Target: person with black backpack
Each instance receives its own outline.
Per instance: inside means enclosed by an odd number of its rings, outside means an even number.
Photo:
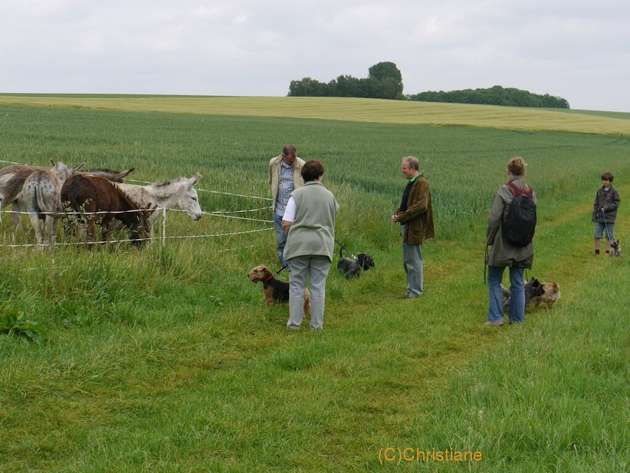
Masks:
[[[510,323],[520,323],[524,322],[525,302],[523,271],[532,267],[534,253],[533,248],[533,240],[536,224],[536,195],[532,188],[524,182],[526,163],[522,157],[514,157],[507,163],[508,182],[500,187],[495,195],[488,222],[486,263],[488,267],[489,304],[487,325],[496,326],[503,325],[503,292],[501,284],[505,267],[509,267],[511,296],[509,317]]]

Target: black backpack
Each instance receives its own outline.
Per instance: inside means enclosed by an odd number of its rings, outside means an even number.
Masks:
[[[512,200],[509,205],[507,214],[504,217],[502,224],[502,234],[504,239],[513,246],[520,247],[525,247],[531,242],[534,236],[537,219],[536,209],[536,205],[533,200],[533,191],[529,186],[520,189],[511,180],[506,184],[512,194]]]

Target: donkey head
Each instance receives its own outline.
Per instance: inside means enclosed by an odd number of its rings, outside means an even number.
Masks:
[[[59,161],[55,163],[53,161],[53,166],[52,170],[59,180],[63,182],[71,176],[74,171],[73,169],[67,166],[63,162]]]
[[[177,195],[176,207],[190,215],[193,220],[197,221],[202,217],[203,213],[199,203],[198,193],[194,187],[202,176],[196,175],[190,178],[183,178],[181,186]]]

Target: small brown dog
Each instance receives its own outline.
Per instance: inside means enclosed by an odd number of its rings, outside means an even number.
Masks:
[[[251,269],[248,274],[248,278],[254,283],[262,281],[265,298],[267,305],[270,306],[276,303],[287,303],[289,300],[289,284],[275,279],[271,271],[265,265],[260,265]],[[308,288],[306,288],[304,294],[304,309],[305,313],[310,313],[310,292]]]
[[[536,307],[543,306],[547,309],[549,309],[559,300],[561,295],[560,291],[560,287],[558,283],[554,282],[543,282],[542,284],[543,294],[536,296],[531,299],[531,303]]]

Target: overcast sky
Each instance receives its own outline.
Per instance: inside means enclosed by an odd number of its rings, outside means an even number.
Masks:
[[[254,0],[0,0],[0,92],[77,92],[230,95],[286,95],[290,80],[307,76],[326,81],[344,73],[364,78],[370,65],[385,60],[393,61],[401,68],[406,93],[503,85],[562,96],[575,108],[630,111],[630,0],[523,0],[426,0],[320,0],[316,1]]]

